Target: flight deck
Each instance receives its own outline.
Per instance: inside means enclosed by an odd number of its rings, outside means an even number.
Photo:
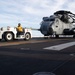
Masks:
[[[2,41],[0,43],[0,75],[36,75],[36,73],[50,73],[48,72],[52,73],[50,75],[52,74],[57,75],[75,75],[75,39],[70,37],[68,38],[48,38],[50,39],[38,38],[32,39],[28,41],[21,40],[17,40],[8,42]]]

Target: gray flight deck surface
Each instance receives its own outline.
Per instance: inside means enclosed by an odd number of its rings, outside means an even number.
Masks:
[[[45,49],[48,47],[51,47],[58,46],[59,49],[59,46],[63,44],[75,42],[75,39],[70,37],[71,38],[61,38],[55,39],[57,38],[43,39],[44,38],[38,39],[40,38],[36,39],[32,39],[28,41],[21,40],[17,40],[8,42],[1,41],[0,44],[0,75],[31,75],[35,74],[39,72],[50,72],[56,75],[75,75],[75,45],[68,47],[58,50]]]

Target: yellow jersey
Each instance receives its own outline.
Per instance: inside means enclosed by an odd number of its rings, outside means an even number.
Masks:
[[[20,26],[18,26],[17,29],[19,32],[23,32],[23,28]]]

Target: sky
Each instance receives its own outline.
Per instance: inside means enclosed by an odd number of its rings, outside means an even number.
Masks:
[[[52,15],[53,13],[59,10],[67,10],[72,12],[75,13],[75,0],[0,0],[0,27],[13,26],[17,26],[18,23],[21,23],[23,27],[29,27],[38,29],[40,28],[40,24],[42,20],[43,17]],[[41,35],[40,31],[39,33],[38,31],[37,34],[38,36]],[[34,36],[36,33],[36,32],[33,32]]]

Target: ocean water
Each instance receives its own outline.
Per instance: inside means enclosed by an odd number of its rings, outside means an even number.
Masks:
[[[43,34],[39,31],[36,30],[32,30],[32,37],[43,37]]]

